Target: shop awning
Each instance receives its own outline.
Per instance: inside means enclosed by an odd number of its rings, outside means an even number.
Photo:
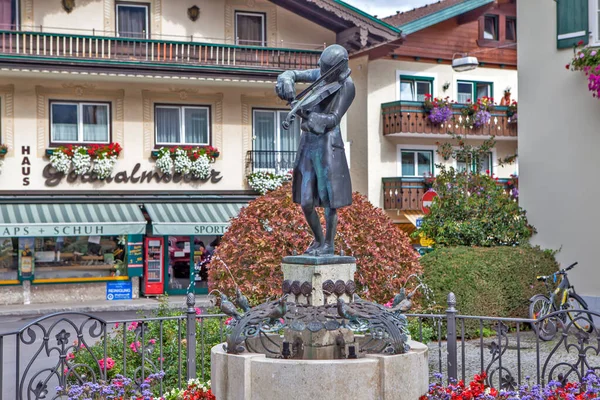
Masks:
[[[246,203],[174,203],[158,204],[153,203],[144,205],[152,221],[152,231],[154,235],[220,235],[224,234],[230,224],[230,219],[237,216],[241,208],[247,205]]]
[[[134,204],[9,204],[0,206],[0,237],[47,237],[70,236],[114,236],[128,234],[141,234],[145,232],[146,221],[139,207]]]

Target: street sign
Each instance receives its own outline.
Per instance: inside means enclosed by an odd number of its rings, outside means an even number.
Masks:
[[[430,207],[432,203],[434,198],[438,196],[436,192],[431,189],[425,193],[422,198],[422,210],[424,214],[429,214],[430,212]]]
[[[132,300],[132,284],[130,280],[126,281],[121,281],[107,282],[106,291],[106,300]]]
[[[422,218],[417,218],[415,224],[416,228],[420,228],[422,224],[423,220]]]

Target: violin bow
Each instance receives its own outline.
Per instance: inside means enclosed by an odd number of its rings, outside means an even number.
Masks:
[[[342,59],[323,75],[300,93],[291,101],[300,100],[312,91],[322,82],[326,79],[333,75],[337,68],[341,66],[346,60]],[[292,104],[290,102],[288,105]]]

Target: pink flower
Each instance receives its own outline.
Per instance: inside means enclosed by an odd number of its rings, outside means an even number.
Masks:
[[[99,367],[103,370],[105,367],[107,371],[113,368],[115,363],[113,359],[109,357],[107,357],[106,360],[102,359],[101,359],[98,361]]]
[[[390,301],[384,304],[384,307],[389,308],[391,308],[393,303],[393,299],[390,300]]]
[[[229,325],[233,319],[233,317],[230,317],[226,319],[225,322],[226,325]]]
[[[591,51],[590,55],[592,56],[596,56],[597,52],[594,50],[592,51]]]
[[[579,56],[580,59],[583,59],[584,57],[584,53],[580,53]]]
[[[135,353],[137,353],[137,349],[141,347],[141,343],[138,341],[136,342],[132,342],[129,347]]]
[[[132,331],[136,329],[138,325],[138,322],[132,322],[128,328],[127,327],[128,331]]]
[[[158,361],[160,361],[164,362],[165,360],[165,358],[164,357],[160,358],[162,357],[158,357]]]
[[[156,340],[155,339],[151,339],[150,338],[149,343],[154,345],[156,342]]]
[[[198,315],[202,314],[202,310],[200,308],[196,307],[195,310],[196,315]]]
[[[118,329],[119,327],[119,323],[115,323],[114,328],[114,329]]]
[[[71,360],[75,358],[75,355],[73,353],[69,353],[66,355],[66,359],[67,361]]]

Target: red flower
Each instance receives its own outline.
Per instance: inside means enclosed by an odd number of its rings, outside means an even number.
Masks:
[[[577,44],[578,46],[582,46],[584,44],[583,40],[580,40]]]
[[[565,68],[568,70],[570,69],[570,64],[566,64]]]

